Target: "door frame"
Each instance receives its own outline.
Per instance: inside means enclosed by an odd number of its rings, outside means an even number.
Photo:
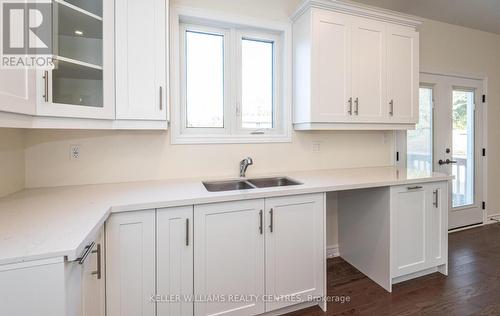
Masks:
[[[480,134],[480,144],[476,144],[475,148],[482,148],[486,149],[486,156],[477,155],[476,163],[480,163],[479,172],[475,171],[475,178],[480,181],[475,182],[480,184],[481,190],[478,203],[484,202],[486,207],[482,211],[483,224],[487,223],[488,189],[488,124],[488,77],[485,75],[463,74],[435,71],[421,71],[419,75],[428,76],[441,76],[454,77],[458,79],[473,80],[478,80],[482,81],[482,92],[486,97],[485,102],[479,102],[480,107],[479,116],[476,116],[476,121],[480,119],[481,124],[475,124],[476,129],[481,127]],[[406,168],[407,154],[407,143],[406,141],[407,131],[396,131],[394,137],[394,146],[395,150],[394,157],[394,165],[399,168]],[[432,86],[427,82],[420,80],[419,87],[426,86]],[[433,119],[432,123],[433,131],[432,130],[434,143],[434,102],[433,105]],[[436,157],[433,143],[433,159]],[[451,208],[451,193],[450,195],[449,207]],[[478,108],[476,103],[476,109]],[[461,227],[455,228],[460,229]]]

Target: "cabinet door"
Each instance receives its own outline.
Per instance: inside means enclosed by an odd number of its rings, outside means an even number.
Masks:
[[[195,315],[238,315],[247,316],[260,314],[264,312],[264,305],[262,298],[264,291],[264,252],[263,217],[264,200],[247,200],[241,201],[215,204],[197,205],[194,210],[194,242],[195,246],[194,259],[194,279],[195,295],[201,298],[209,296],[226,298],[230,295],[236,295],[259,296],[259,299],[236,301],[214,302],[205,302],[201,301],[195,303]]]
[[[166,86],[166,61],[168,57],[166,47],[168,0],[122,0],[116,2],[116,119],[166,120],[167,107],[166,103],[168,90]]]
[[[96,238],[94,246],[91,253],[83,264],[82,269],[82,316],[105,316],[105,281],[104,266],[105,268],[104,259],[104,234],[103,229]]]
[[[323,11],[313,11],[313,28],[312,79],[312,98],[313,104],[311,116],[313,122],[324,122],[322,123],[349,121],[352,117],[351,70],[351,48],[352,18],[346,15]]]
[[[388,116],[386,99],[386,23],[359,18],[354,19],[353,34],[353,89],[354,109],[353,115],[361,122],[384,122]]]
[[[157,294],[160,299],[166,299],[167,301],[157,303],[157,314],[161,316],[188,316],[193,315],[193,304],[188,298],[192,297],[193,293],[193,243],[192,238],[193,234],[192,225],[193,206],[162,209],[157,210],[156,226],[157,236],[156,256],[157,264]]]
[[[143,211],[118,213],[111,216],[106,225],[106,274],[107,316],[154,316],[156,312],[156,304],[150,300],[151,296],[156,294],[155,285],[155,210],[147,210]]]
[[[64,1],[54,1],[54,12],[57,12],[57,18],[53,20],[54,40],[54,69],[50,71],[37,71],[37,114],[45,116],[109,119],[114,119],[115,115],[114,90],[114,0],[104,0],[100,1],[74,1],[70,4]]]
[[[0,69],[0,111],[25,114],[35,114],[36,108],[36,93],[35,70],[25,69]]]
[[[419,104],[418,100],[419,80],[419,67],[418,34],[414,29],[395,25],[388,25],[387,39],[388,87],[388,92],[389,112],[392,118],[395,123],[418,123],[418,110]]]
[[[443,183],[429,184],[426,188],[427,199],[432,202],[427,204],[427,246],[429,266],[436,266],[447,263],[448,245],[448,183],[444,182]]]
[[[433,203],[429,199],[428,189],[422,185],[411,185],[413,186],[395,187],[391,188],[392,245],[393,249],[392,255],[393,261],[392,267],[393,271],[392,278],[422,270],[428,267],[429,260],[427,257],[427,231],[428,221],[427,216],[429,203]]]
[[[313,194],[266,199],[266,294],[275,297],[280,297],[284,299],[266,302],[266,312],[296,304],[295,296],[300,296],[303,300],[307,300],[308,296],[319,297],[325,295],[325,229],[324,194]]]

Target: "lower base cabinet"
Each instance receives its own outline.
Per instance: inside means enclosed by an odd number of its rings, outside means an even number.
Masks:
[[[392,277],[396,278],[443,265],[447,264],[448,226],[448,182],[443,182],[406,186],[391,187],[392,245]]]
[[[192,316],[217,315],[246,316],[262,314],[325,296],[325,195],[322,193],[263,199],[258,199],[112,214],[106,224],[107,316]]]

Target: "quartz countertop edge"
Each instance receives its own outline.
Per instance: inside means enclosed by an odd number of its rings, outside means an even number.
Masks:
[[[260,178],[274,176],[286,176],[302,183],[301,185],[258,189],[218,192],[208,192],[204,187],[201,179],[186,179],[160,180],[106,184],[67,186],[23,190],[0,199],[0,266],[8,264],[58,257],[64,257],[68,261],[76,260],[90,241],[94,238],[111,213],[166,208],[170,207],[292,195],[360,189],[443,181],[450,181],[452,177],[444,174],[419,172],[391,167],[374,167],[372,168],[361,168],[287,172],[276,174],[255,175],[249,178]]]

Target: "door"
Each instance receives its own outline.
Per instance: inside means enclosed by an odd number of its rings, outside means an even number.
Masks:
[[[54,51],[54,69],[49,71],[37,71],[37,114],[45,116],[109,119],[114,119],[115,115],[114,90],[114,1],[110,0],[88,2],[84,1],[77,1],[71,4],[65,1],[58,1],[53,4],[54,15],[58,17],[53,21]]]
[[[141,1],[131,0],[116,1],[116,119],[167,120],[167,94],[166,77],[167,73],[166,62],[168,58],[166,46],[168,7],[168,0],[145,0]]]
[[[104,229],[102,229],[97,237],[96,237],[94,246],[87,260],[83,262],[82,271],[82,316],[105,316],[105,277],[104,270],[105,266],[104,261]]]
[[[194,228],[195,232],[194,237],[195,250],[194,257],[194,290],[196,297],[205,298],[213,298],[213,301],[203,300],[195,302],[195,315],[234,315],[249,316],[264,313],[264,304],[262,298],[264,294],[264,240],[263,221],[264,199],[232,202],[201,205],[196,205],[194,211]],[[243,295],[247,299],[230,299],[229,295]],[[217,301],[218,297],[226,301]]]
[[[430,266],[436,266],[447,263],[448,245],[448,233],[447,229],[448,217],[448,183],[446,182],[426,184],[426,200],[431,202],[426,204],[427,239],[426,243],[427,249],[427,257]]]
[[[155,251],[155,209],[133,212],[124,212],[111,215],[106,224],[106,299],[107,311],[106,316],[156,316],[156,304],[151,301],[151,297],[156,294],[155,287],[156,280]]]
[[[448,76],[421,74],[421,81],[431,88],[434,101],[434,126],[439,128],[434,128],[433,165],[434,171],[453,175],[456,178],[452,181],[449,223],[449,229],[483,223],[482,196],[482,153],[483,123],[482,106],[483,84],[482,80],[477,80]]]
[[[355,20],[353,27],[353,46],[352,50],[353,60],[353,81],[352,85],[353,89],[353,115],[361,122],[379,122],[388,116],[387,112],[388,106],[386,103],[387,95],[386,85],[387,81],[386,72],[386,24],[381,22],[359,18]]]
[[[325,212],[324,207],[324,194],[291,196],[266,199],[266,294],[274,298],[266,303],[266,312],[296,304],[296,298],[306,301],[312,297],[322,297],[324,293],[325,254],[324,227]]]
[[[351,72],[352,18],[346,15],[323,11],[319,11],[313,10],[313,41],[312,78],[315,78],[316,82],[312,84],[312,95],[313,99],[312,116],[312,122],[339,122],[351,120],[353,112],[352,103],[352,93],[351,89],[352,79]]]
[[[36,93],[35,70],[29,69],[0,69],[0,111],[35,115],[36,107]]]
[[[427,224],[426,220],[427,206],[430,202],[424,186],[418,185],[409,186],[391,187],[391,209],[392,225],[393,255],[394,261],[392,266],[393,272],[393,278],[425,269],[428,264],[426,256],[426,228]]]
[[[392,120],[401,123],[418,123],[418,113],[419,65],[419,40],[418,33],[412,28],[394,25],[387,25],[387,63],[388,67],[387,78],[388,103],[389,107],[388,114]]]
[[[419,121],[415,130],[397,134],[397,164],[428,173],[433,171],[449,174],[455,177],[450,188],[448,226],[451,229],[482,223],[484,217],[482,208],[483,194],[483,165],[486,161],[483,155],[484,105],[482,101],[483,89],[483,80],[421,73],[420,77],[419,102]]]
[[[157,314],[163,316],[189,316],[193,315],[193,303],[191,299],[193,292],[193,231],[192,227],[193,206],[182,207],[161,209],[157,210],[156,226],[157,236],[156,254],[157,266],[157,295],[160,300],[157,305]]]

